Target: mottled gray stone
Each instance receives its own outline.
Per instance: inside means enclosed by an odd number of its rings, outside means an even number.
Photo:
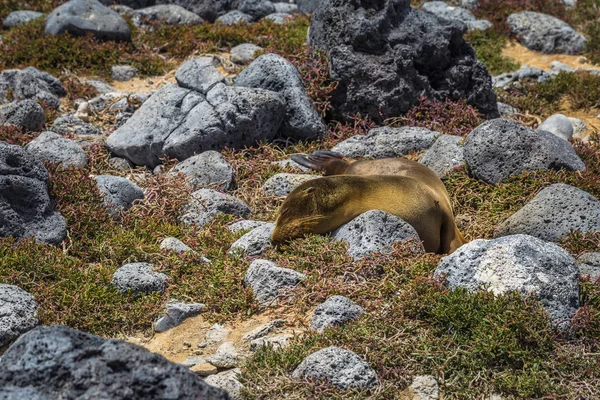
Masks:
[[[17,26],[27,23],[40,18],[44,16],[44,14],[39,12],[27,10],[21,10],[17,11],[13,11],[4,18],[3,23],[4,28],[8,29]]]
[[[48,189],[49,177],[48,172],[41,162],[37,160],[20,146],[10,145],[4,142],[0,142],[0,237],[12,236],[16,238],[33,237],[39,242],[57,245],[61,243],[66,236],[66,222],[60,213],[56,212],[54,203],[49,196]]]
[[[161,241],[160,246],[161,249],[165,249],[173,251],[180,254],[193,251],[190,247],[178,239],[174,237],[167,237]]]
[[[134,78],[138,74],[138,70],[134,67],[129,65],[115,65],[111,67],[111,76],[113,80],[120,81],[128,81]]]
[[[273,4],[276,13],[284,13],[293,14],[298,12],[298,5],[293,3],[285,2],[274,2]]]
[[[0,284],[0,347],[5,346],[17,338],[22,334],[32,329],[38,325],[37,313],[38,305],[34,297],[24,290],[16,286],[7,284]]]
[[[232,196],[210,189],[201,189],[192,193],[190,200],[184,207],[183,214],[180,219],[186,224],[202,226],[208,223],[219,214],[229,214],[241,217],[247,217],[251,211],[249,206],[244,202]]]
[[[445,135],[441,135],[436,141],[425,153],[419,161],[431,169],[442,179],[456,168],[464,164],[464,151],[462,143],[463,138],[459,136]]]
[[[220,388],[224,390],[235,400],[242,399],[241,395],[241,391],[244,386],[238,381],[239,371],[233,370],[209,376],[205,378],[205,382],[210,385]]]
[[[506,89],[521,82],[535,82],[540,83],[545,82],[551,79],[551,75],[542,69],[534,67],[523,66],[523,67],[516,71],[501,74],[493,77],[493,86],[496,88]]]
[[[485,30],[491,28],[492,26],[491,22],[484,20],[477,20],[474,14],[467,9],[449,5],[442,1],[432,1],[422,4],[422,10],[435,15],[439,18],[442,18],[448,20],[458,20],[465,24],[469,30]]]
[[[262,188],[263,192],[267,195],[272,196],[286,196],[302,183],[318,178],[318,176],[307,174],[300,174],[280,173],[273,176],[266,181]]]
[[[112,133],[106,140],[106,146],[116,155],[127,158],[138,165],[157,166],[165,155],[183,160],[207,150],[219,150],[225,147],[238,148],[255,144],[262,140],[268,141],[275,137],[284,115],[285,103],[280,95],[271,91],[249,88],[229,87],[219,82],[205,96],[198,92],[168,84],[153,94],[133,115],[125,124]]]
[[[235,85],[241,87],[260,88],[276,92],[282,95],[286,104],[286,109],[280,130],[282,136],[300,140],[318,138],[324,135],[326,127],[321,117],[316,111],[306,92],[302,78],[294,65],[284,58],[274,54],[270,53],[260,56],[241,72],[235,81]]]
[[[497,227],[495,231],[495,237],[521,233],[537,237],[543,240],[557,242],[561,239],[567,237],[570,231],[590,232],[600,230],[600,201],[588,193],[575,187],[564,184],[553,184],[540,191],[535,197],[522,208]]]
[[[390,251],[393,244],[400,241],[411,240],[420,241],[419,235],[412,226],[400,218],[380,210],[370,210],[358,216],[332,232],[332,238],[343,241],[348,244],[348,254],[356,260],[373,253]]]
[[[103,80],[101,79],[85,79],[84,78],[83,83],[93,86],[100,95],[112,92],[116,92],[116,89],[112,86]]]
[[[546,131],[551,133],[564,140],[569,141],[573,136],[574,130],[573,125],[569,119],[565,115],[561,114],[554,114],[546,119],[543,123],[538,126],[537,131]]]
[[[43,132],[35,139],[26,145],[25,149],[37,159],[41,161],[46,161],[58,164],[64,168],[72,167],[79,168],[84,168],[88,163],[87,155],[81,146],[72,140],[63,137],[53,132]]]
[[[179,325],[186,319],[200,314],[206,307],[204,304],[198,303],[183,303],[172,300],[166,303],[166,313],[159,316],[157,320],[154,322],[153,327],[155,332],[163,332]]]
[[[501,119],[496,119],[484,123],[476,128],[467,136],[464,146],[464,154],[467,165],[475,177],[488,183],[496,184],[503,180],[526,171],[546,170],[550,169],[554,170],[565,169],[571,171],[585,169],[585,165],[568,142],[548,132],[535,132],[513,121]]]
[[[323,332],[326,328],[344,325],[345,323],[359,318],[364,313],[364,309],[346,297],[337,295],[329,298],[323,303],[316,307],[310,322],[311,328],[319,332]]]
[[[263,306],[268,305],[284,294],[288,290],[296,286],[307,278],[305,275],[290,269],[278,267],[274,262],[258,259],[252,262],[248,270],[244,279],[245,285],[252,288],[255,297],[259,304]]]
[[[124,158],[116,157],[111,157],[109,160],[109,165],[113,168],[117,170],[124,171],[131,169],[135,166],[135,165],[128,160]]]
[[[100,129],[90,124],[85,122],[73,114],[67,114],[56,118],[50,130],[58,134],[62,135],[91,136],[101,135]]]
[[[298,5],[298,10],[300,13],[307,14],[312,14],[315,10],[322,2],[322,0],[295,0]]]
[[[270,238],[275,228],[275,224],[271,223],[265,223],[249,232],[244,235],[231,245],[229,252],[232,253],[243,253],[249,256],[257,256],[263,254],[271,246],[271,242]]]
[[[294,379],[324,380],[341,389],[358,388],[370,388],[378,384],[378,380],[375,371],[355,353],[335,346],[331,346],[320,350],[309,355],[302,362],[294,371],[292,375]]]
[[[243,336],[242,341],[249,341],[261,338],[269,334],[273,330],[284,325],[285,320],[281,319],[276,319],[264,325],[260,326]]]
[[[253,21],[253,17],[245,13],[238,10],[233,10],[223,15],[216,19],[216,21],[224,25],[231,25],[243,23],[249,23]]]
[[[347,157],[363,157],[376,158],[397,157],[404,156],[412,152],[425,150],[431,147],[441,133],[418,127],[403,127],[399,128],[382,127],[369,130],[368,135],[357,135],[345,140],[332,148],[332,151],[337,152]]]
[[[440,393],[439,386],[437,380],[434,376],[428,375],[423,375],[415,377],[409,388],[415,393],[417,397],[412,400],[440,400]]]
[[[518,113],[519,111],[514,107],[508,104],[500,102],[498,102],[498,110],[500,114],[503,118],[506,117],[512,116]]]
[[[578,258],[579,268],[579,272],[582,277],[589,275],[591,282],[597,282],[600,278],[600,252],[584,253]]]
[[[588,125],[582,120],[577,118],[569,117],[568,118],[572,125],[573,129],[573,137],[576,138],[583,138],[589,129]]]
[[[60,97],[66,96],[66,91],[58,79],[48,73],[42,72],[33,67],[28,67],[21,70],[17,69],[5,70],[0,73],[0,103],[29,99],[38,102],[47,104],[51,108],[58,109],[60,105]]]
[[[154,265],[147,263],[139,262],[137,263],[129,263],[117,269],[113,275],[112,284],[121,292],[126,292],[129,290],[136,294],[158,292],[162,292],[166,291],[168,278],[165,274],[154,271]]]
[[[130,180],[121,177],[109,175],[100,175],[95,177],[98,187],[104,196],[104,203],[108,210],[112,214],[117,214],[122,210],[127,210],[132,207],[134,201],[140,199],[144,199],[144,194],[143,190]]]
[[[277,335],[275,336],[258,338],[251,341],[250,346],[251,351],[256,351],[264,346],[268,346],[276,350],[280,350],[288,346],[293,338],[295,338],[293,334],[288,333],[286,334]]]
[[[277,165],[283,168],[287,168],[286,167],[290,168],[297,169],[304,172],[310,171],[310,169],[299,164],[293,160],[289,158],[288,159],[277,161],[272,162],[273,165]]]
[[[281,25],[286,23],[290,21],[292,17],[292,15],[288,13],[284,12],[275,12],[264,17],[265,20],[269,20],[273,22],[275,24]]]
[[[84,36],[90,33],[95,37],[102,40],[131,41],[131,31],[126,21],[117,13],[96,0],[71,0],[53,10],[46,19],[45,29],[45,33],[55,35],[67,32],[76,36]]]
[[[179,86],[185,88],[194,90],[199,92],[205,94],[217,84],[225,82],[225,78],[216,68],[220,63],[215,57],[201,57],[187,61],[180,66],[175,73],[175,77]]]
[[[219,347],[213,356],[207,358],[206,361],[218,368],[233,368],[237,367],[240,360],[240,356],[237,350],[232,342],[225,342]]]
[[[275,8],[272,2],[268,0],[233,0],[233,4],[234,8],[242,12],[251,16],[254,22],[266,16],[275,12]]]
[[[148,7],[131,11],[129,14],[133,23],[138,27],[143,27],[149,25],[154,22],[159,22],[164,25],[196,25],[202,23],[203,19],[198,15],[176,4],[160,4]]]
[[[523,11],[518,13],[512,14],[506,19],[512,33],[516,36],[520,43],[529,49],[546,53],[580,54],[584,51],[586,43],[585,37],[577,32],[569,25],[563,21],[550,15],[531,11]]]
[[[264,225],[270,224],[269,222],[249,220],[240,220],[228,225],[228,229],[232,232],[234,233],[245,230],[249,230],[257,228]]]
[[[249,43],[245,43],[236,46],[231,49],[230,54],[230,61],[236,64],[243,65],[254,60],[255,58],[255,53],[263,49],[262,47]]]
[[[44,110],[38,103],[32,100],[27,99],[20,101],[0,105],[0,125],[13,126],[29,131],[38,131],[42,130],[46,121]]]
[[[579,306],[579,292],[577,279],[579,274],[577,263],[566,251],[554,244],[543,241],[533,236],[518,234],[491,240],[477,239],[461,247],[450,255],[443,258],[435,271],[435,277],[444,276],[450,288],[462,287],[474,291],[482,286],[497,295],[510,291],[516,291],[526,294],[534,294],[548,312],[554,323],[561,328],[566,327]]]
[[[139,346],[119,340],[106,339],[62,326],[39,327],[21,336],[4,354],[0,362],[0,398],[13,400],[22,399],[34,400],[63,399],[92,399],[131,400],[152,399],[193,400],[226,400],[230,399],[226,392],[207,384],[187,368],[169,361],[162,356],[151,352]],[[16,397],[9,397],[16,392],[12,388],[20,388]]]
[[[191,186],[194,191],[206,187],[217,187],[223,190],[228,190],[232,188],[234,183],[235,172],[232,166],[224,160],[220,153],[216,151],[207,151],[189,158],[179,163],[173,168],[172,173],[175,174],[179,173],[183,174],[186,180]]]

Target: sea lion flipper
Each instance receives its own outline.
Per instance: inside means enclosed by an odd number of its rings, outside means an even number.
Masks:
[[[308,168],[319,171],[323,171],[327,175],[336,175],[343,174],[352,160],[346,158],[342,155],[332,151],[318,150],[308,155],[299,154],[290,156],[292,160],[301,165]]]

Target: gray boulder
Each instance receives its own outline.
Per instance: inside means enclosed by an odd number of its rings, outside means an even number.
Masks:
[[[299,12],[303,14],[312,14],[316,9],[322,2],[322,0],[297,0],[296,2],[298,6],[298,12]]]
[[[160,244],[160,248],[164,250],[169,250],[181,254],[193,251],[190,247],[178,239],[174,237],[168,237],[163,239]]]
[[[296,286],[306,279],[306,275],[290,269],[278,267],[274,262],[258,259],[252,262],[244,278],[244,284],[252,289],[257,302],[262,306],[269,305],[278,298],[284,295],[286,291]]]
[[[55,35],[67,32],[76,36],[84,36],[90,33],[99,40],[131,41],[131,31],[126,21],[116,12],[105,6],[97,0],[71,0],[53,10],[46,19],[45,28],[45,34],[50,34]]]
[[[564,169],[571,171],[585,169],[584,163],[577,155],[570,144],[554,135],[545,131],[535,132],[513,121],[501,119],[496,119],[484,123],[476,128],[467,136],[464,146],[464,156],[468,167],[475,177],[488,183],[496,184],[503,180],[526,171],[546,170],[551,169],[555,170]]]
[[[50,199],[48,191],[49,176],[48,172],[41,162],[25,151],[22,147],[0,142],[0,237],[12,236],[16,238],[33,237],[39,242],[57,245],[61,243],[66,236],[66,222],[60,213],[56,212],[54,202]]]
[[[125,123],[107,138],[106,145],[110,151],[119,156],[127,158],[138,165],[146,165],[153,168],[160,163],[160,158],[167,156],[183,160],[207,150],[219,150],[225,147],[238,148],[254,144],[261,140],[269,140],[275,137],[283,118],[285,104],[283,98],[278,94],[267,90],[235,87],[228,87],[221,83],[209,90],[205,97],[201,93],[169,84],[154,93]]]
[[[279,350],[288,346],[295,335],[288,333],[287,334],[275,335],[277,336],[264,337],[252,340],[250,343],[250,347],[251,351],[256,351],[261,348],[267,346],[271,347],[272,349]]]
[[[316,307],[310,322],[311,328],[319,332],[323,332],[326,328],[344,325],[345,323],[359,318],[364,313],[364,309],[344,296],[332,296],[323,303]]]
[[[508,88],[521,82],[535,82],[540,83],[545,82],[551,79],[551,75],[542,69],[534,67],[523,66],[523,67],[516,71],[501,74],[493,77],[492,81],[495,88],[508,89]]]
[[[44,16],[44,14],[39,12],[26,10],[21,10],[17,11],[13,11],[4,18],[3,23],[4,28],[8,29],[17,26],[27,23],[40,18]]]
[[[172,170],[173,174],[182,173],[187,181],[192,187],[194,191],[209,186],[215,186],[223,190],[228,190],[233,187],[235,176],[235,172],[232,166],[224,160],[221,154],[216,151],[206,151],[198,155],[189,158],[177,164]]]
[[[263,49],[262,47],[249,43],[245,43],[236,46],[231,49],[230,54],[230,58],[231,62],[239,65],[243,65],[254,60],[255,58],[255,53]]]
[[[579,306],[579,292],[577,279],[579,274],[576,261],[564,250],[556,245],[531,236],[519,234],[491,240],[477,239],[461,247],[452,254],[443,258],[435,271],[437,277],[444,276],[450,288],[462,287],[474,291],[482,286],[497,295],[510,291],[517,291],[522,293],[535,295],[548,312],[554,323],[562,328],[566,327]]]
[[[276,13],[282,13],[293,14],[298,12],[298,5],[293,3],[285,2],[274,2],[273,4]]]
[[[275,12],[264,17],[265,21],[266,20],[272,21],[275,24],[281,25],[286,23],[290,21],[292,17],[292,15],[288,13],[282,12]]]
[[[262,338],[268,335],[271,331],[284,325],[286,321],[282,319],[278,319],[271,321],[264,325],[259,326],[250,332],[243,336],[242,341],[251,341],[257,339]]]
[[[469,30],[485,30],[491,28],[492,26],[491,22],[484,20],[478,20],[472,12],[467,9],[449,5],[442,1],[431,1],[423,4],[422,6],[422,10],[435,15],[439,18],[442,18],[448,20],[457,20],[462,22],[467,26]]]
[[[166,313],[159,316],[157,320],[154,322],[153,327],[155,332],[163,332],[179,325],[186,319],[200,314],[206,307],[204,304],[198,303],[184,303],[171,300],[166,303]]]
[[[232,8],[236,9],[252,17],[253,21],[256,21],[270,14],[275,13],[275,9],[272,2],[268,0],[232,0]]]
[[[164,25],[197,25],[202,23],[203,19],[198,15],[176,4],[159,4],[152,6],[135,10],[129,13],[132,21],[137,27],[143,27],[149,25],[154,22],[159,22]]]
[[[511,15],[506,19],[511,31],[517,38],[521,44],[530,49],[544,53],[580,54],[585,50],[586,40],[584,36],[578,33],[569,25],[565,22],[550,15],[531,11],[523,11]]]
[[[301,379],[326,381],[341,389],[358,388],[370,388],[378,384],[377,376],[374,370],[356,354],[348,350],[333,346],[319,350],[311,354],[303,360],[301,364],[295,369],[292,375],[294,379]]]
[[[115,65],[111,67],[111,76],[113,80],[120,81],[128,81],[134,78],[138,73],[137,68],[127,65]]]
[[[562,114],[554,114],[546,119],[543,123],[538,126],[537,131],[546,131],[551,133],[564,140],[569,141],[573,137],[574,131],[573,125],[568,117]]]
[[[518,114],[519,111],[514,107],[506,103],[498,102],[498,110],[502,118],[504,118],[512,116],[516,114]]]
[[[203,19],[210,22],[214,22],[216,18],[231,9],[231,1],[217,0],[156,0],[156,4],[175,4],[199,16]]]
[[[147,263],[139,262],[126,264],[116,270],[114,274],[111,282],[120,292],[124,293],[130,290],[136,294],[148,294],[154,292],[158,292],[162,293],[166,290],[168,278],[165,274],[154,271],[154,265]]]
[[[250,23],[253,21],[253,17],[241,11],[237,10],[233,10],[221,16],[216,19],[216,21],[224,25],[230,26],[231,25],[243,23]]]
[[[4,347],[24,333],[32,329],[38,325],[37,313],[38,305],[34,297],[24,290],[14,285],[0,284],[0,347]]]
[[[579,271],[581,277],[589,276],[591,282],[597,282],[600,278],[600,252],[584,253],[578,258],[579,266]]]
[[[488,118],[498,117],[496,98],[491,86],[491,78],[483,64],[478,61],[474,49],[461,37],[466,31],[466,26],[458,21],[439,19],[434,15],[411,8],[409,0],[385,0],[375,3],[364,0],[349,2],[345,0],[323,0],[313,14],[309,34],[309,42],[313,48],[327,51],[331,76],[338,84],[332,95],[333,117],[350,119],[358,113],[380,123],[386,119],[406,113],[423,95],[431,99],[466,99],[467,103],[477,108]]]
[[[82,120],[73,114],[66,114],[55,119],[51,128],[52,131],[61,135],[90,136],[96,136],[101,134],[101,131],[96,127]]]
[[[13,126],[29,131],[38,131],[42,130],[46,121],[44,110],[38,103],[32,100],[27,99],[20,101],[0,105],[0,125]]]
[[[214,355],[206,359],[206,361],[218,368],[233,368],[237,367],[240,360],[240,356],[237,350],[232,342],[225,342],[218,348]]]
[[[0,73],[0,103],[29,99],[46,104],[54,109],[58,109],[60,105],[60,101],[59,97],[65,97],[66,91],[58,79],[48,73],[42,72],[33,67],[28,67],[21,70],[17,69],[5,70]]]
[[[251,211],[249,206],[244,202],[232,196],[210,189],[201,189],[192,193],[190,201],[184,206],[182,218],[181,219],[185,224],[192,225],[203,226],[215,218],[218,214],[228,214],[243,217],[247,217]]]
[[[53,132],[43,132],[35,139],[25,146],[25,150],[39,160],[58,164],[64,168],[72,167],[79,168],[84,168],[88,163],[87,155],[81,146],[72,140],[63,137]]]
[[[225,82],[225,78],[216,68],[220,63],[215,57],[200,57],[185,62],[176,70],[175,77],[179,86],[185,88],[194,90],[199,92],[205,94],[217,84]]]
[[[440,178],[444,178],[456,168],[464,164],[464,149],[461,143],[463,138],[459,136],[445,135],[441,135],[435,142],[425,153],[419,161],[434,171]]]
[[[4,354],[0,362],[0,399],[105,399],[120,400],[165,399],[226,400],[230,399],[226,392],[207,384],[187,368],[169,361],[163,357],[136,345],[115,339],[106,339],[62,326],[53,326],[37,328],[20,337]]]
[[[582,120],[577,118],[569,117],[568,118],[568,119],[571,123],[573,130],[573,137],[576,138],[583,138],[587,135],[586,134],[589,129],[588,125]]]
[[[241,395],[241,391],[243,386],[238,379],[239,371],[231,370],[232,371],[227,371],[206,377],[205,382],[210,385],[220,388],[224,390],[234,399],[242,399]]]
[[[143,190],[130,180],[121,177],[109,175],[100,175],[95,177],[98,187],[104,196],[104,203],[110,213],[116,215],[122,210],[127,210],[132,207],[134,201],[140,199],[144,199],[144,194]]]
[[[430,375],[422,375],[415,377],[409,388],[417,395],[413,400],[440,400],[440,392],[439,385],[436,378]],[[495,400],[491,397],[488,397],[487,400]]]
[[[332,232],[332,238],[343,241],[348,244],[348,254],[356,260],[364,257],[372,253],[389,251],[392,245],[400,241],[413,240],[420,241],[419,235],[412,226],[400,218],[380,210],[370,210],[358,216]]]
[[[418,127],[403,127],[399,128],[383,127],[379,127],[370,130],[367,135],[357,135],[343,141],[332,148],[332,151],[337,152],[347,157],[361,157],[376,158],[397,157],[404,156],[412,152],[425,150],[431,147],[441,133]]]
[[[240,87],[261,88],[279,93],[285,98],[286,110],[280,130],[282,136],[300,140],[322,137],[327,129],[321,117],[316,111],[306,92],[303,81],[295,66],[284,58],[274,54],[264,54],[259,57],[238,75],[234,85]]]
[[[228,229],[232,232],[234,233],[245,230],[252,230],[261,226],[263,226],[271,223],[268,222],[249,220],[241,220],[228,225]]]
[[[229,252],[234,253],[242,252],[250,256],[257,256],[262,254],[271,246],[271,242],[270,238],[276,225],[272,223],[264,223],[244,235],[231,245]]]
[[[300,174],[280,173],[273,176],[266,181],[262,188],[263,192],[267,195],[274,196],[286,196],[298,186],[305,182],[318,178],[318,176],[307,174]]]
[[[521,233],[537,237],[543,240],[556,242],[563,238],[567,237],[570,231],[590,232],[600,230],[600,201],[588,193],[575,187],[564,184],[553,184],[539,192],[531,201],[496,228],[495,237],[504,236]]]

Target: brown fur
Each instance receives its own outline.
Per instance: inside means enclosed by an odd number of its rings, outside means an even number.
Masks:
[[[326,175],[344,174],[340,176],[329,176],[305,182],[289,194],[281,208],[277,219],[276,228],[271,238],[273,242],[278,243],[311,233],[327,233],[369,210],[378,209],[400,217],[414,227],[423,241],[426,251],[438,253],[451,253],[466,242],[455,224],[453,212],[449,196],[442,182],[432,170],[422,164],[403,158],[396,158],[356,161],[332,152],[316,152],[308,156],[293,156],[294,161],[314,169],[324,171]]]

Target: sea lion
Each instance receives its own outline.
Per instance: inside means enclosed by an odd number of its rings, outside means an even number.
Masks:
[[[324,172],[326,177],[312,180],[301,185],[289,194],[281,208],[277,218],[276,227],[271,239],[275,244],[310,233],[328,233],[366,211],[377,209],[399,216],[415,228],[424,244],[426,251],[438,253],[451,253],[466,242],[461,233],[456,226],[450,198],[442,181],[433,171],[424,165],[406,158],[392,158],[369,160],[354,160],[330,151],[317,151],[309,155],[295,155],[291,158],[301,165]]]

